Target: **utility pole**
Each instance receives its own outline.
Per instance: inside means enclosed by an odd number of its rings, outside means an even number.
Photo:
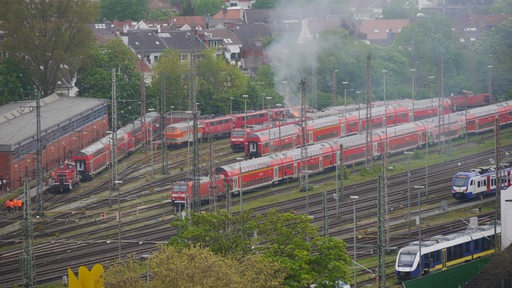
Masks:
[[[306,81],[303,77],[300,82],[301,88],[301,113],[300,117],[301,117],[300,121],[301,125],[301,165],[299,173],[300,179],[300,190],[304,192],[307,188],[305,184],[304,178],[304,171],[308,170],[306,166],[307,160],[307,135],[306,131],[307,127],[307,101],[305,89]]]
[[[161,125],[160,134],[162,149],[162,174],[164,175],[168,174],[167,168],[168,166],[167,147],[166,140],[165,136],[167,120],[166,107],[166,81],[165,72],[162,72],[161,78],[162,80],[161,94],[162,98],[161,103]]]
[[[324,237],[328,237],[328,218],[327,199],[327,195],[325,190],[323,193],[322,203],[323,205],[323,219],[324,217],[323,224],[323,231]]]
[[[496,173],[496,193],[495,200],[496,210],[494,218],[494,234],[495,232],[494,239],[495,253],[497,253],[501,250],[498,242],[498,238],[496,228],[497,223],[498,219],[498,215],[500,215],[500,204],[501,182],[501,173],[500,169],[501,167],[500,163],[501,159],[500,154],[500,136],[499,117],[497,116],[495,120],[495,124],[496,144],[495,151]]]
[[[378,180],[378,245],[377,243],[378,249],[378,287],[386,287],[386,267],[385,252],[386,248],[384,244],[385,238],[385,227],[384,198],[382,186],[382,175],[379,175]]]
[[[373,165],[372,164],[372,150],[369,146],[372,142],[372,131],[371,118],[372,120],[371,109],[371,61],[372,57],[371,53],[367,55],[367,59],[366,92],[366,132],[366,159],[365,164],[367,169],[371,169]]]
[[[24,192],[23,215],[22,229],[23,239],[23,248],[22,253],[20,257],[20,269],[23,276],[24,287],[36,287],[36,278],[34,266],[33,245],[33,230],[31,208],[31,199],[29,187],[27,179],[24,182]]]
[[[41,136],[41,107],[40,100],[41,94],[36,90],[36,118],[37,123],[36,134],[36,190],[38,206],[38,214],[42,217],[44,214],[43,192],[42,185],[42,159]]]

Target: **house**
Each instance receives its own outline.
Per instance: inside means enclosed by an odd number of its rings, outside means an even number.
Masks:
[[[200,32],[199,36],[202,40],[204,44],[207,48],[215,48],[217,51],[217,55],[221,55],[225,58],[227,62],[233,65],[237,64],[240,60],[240,55],[242,43],[238,36],[233,31],[229,30],[224,27],[217,27],[214,29]]]
[[[181,63],[190,63],[195,58],[201,57],[204,52],[206,48],[198,36],[197,30],[195,34],[191,31],[170,31],[172,32],[160,34],[160,39],[165,43],[166,47],[178,51]]]
[[[388,45],[392,43],[394,36],[402,31],[402,29],[409,25],[409,19],[373,19],[371,20],[360,20],[356,28],[360,34],[363,40],[365,40],[372,44],[384,45]]]
[[[238,25],[232,30],[239,38],[241,40],[242,46],[240,53],[241,63],[241,68],[250,72],[255,73],[260,65],[264,64],[264,48],[265,38],[270,38],[272,34],[269,25],[261,23],[262,24],[252,24]]]

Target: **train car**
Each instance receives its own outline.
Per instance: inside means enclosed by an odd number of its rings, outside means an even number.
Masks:
[[[463,91],[460,95],[450,96],[449,99],[451,101],[454,111],[460,111],[488,105],[491,105],[493,101],[492,95],[487,93],[479,94],[474,94],[469,91]]]
[[[51,175],[50,192],[68,192],[72,190],[75,186],[79,185],[80,179],[79,175],[76,170],[75,163],[68,161],[63,162],[65,163],[60,163],[56,169],[50,173]]]
[[[247,135],[272,128],[272,127],[271,123],[264,123],[266,124],[256,125],[251,125],[246,128],[236,128],[231,131],[230,143],[231,147],[234,152],[239,152],[244,151],[246,136]]]
[[[186,122],[181,122],[173,124],[167,126],[165,130],[165,140],[167,145],[175,147],[180,146],[189,142],[193,142],[194,129],[193,128],[193,121],[188,121]],[[203,138],[203,127],[201,122],[198,122],[198,138]]]
[[[233,118],[230,116],[220,117],[209,119],[199,120],[199,127],[202,127],[202,137],[207,138],[211,137],[214,138],[222,138],[229,137],[231,134]]]
[[[270,121],[270,114],[272,114],[265,110],[261,111],[250,112],[241,114],[232,115],[233,120],[232,121],[232,129],[244,127],[250,125],[256,125],[265,123]]]
[[[335,168],[340,156],[340,147],[343,146],[343,165],[353,165],[367,161],[368,157],[379,158],[385,153],[395,154],[427,145],[432,145],[462,136],[466,132],[465,122],[460,120],[467,114],[471,114],[472,110],[467,113],[460,112],[395,126],[373,131],[369,144],[365,134],[356,134],[307,146],[306,166],[302,170],[301,149],[293,149],[219,167],[215,168],[215,175],[224,177],[232,185],[229,190],[237,189],[248,190],[277,183],[290,181],[298,178],[301,171],[306,170],[315,173]],[[289,137],[295,142],[300,135],[299,130],[292,130],[288,134],[285,130],[293,126],[282,127],[282,138]],[[489,110],[500,110],[495,107],[503,107],[505,112],[508,106],[502,103]],[[276,129],[272,129],[270,137],[275,137]],[[261,132],[261,138],[269,133],[265,131]],[[506,181],[510,185],[509,175]],[[386,151],[385,142],[389,143]],[[503,121],[503,125],[509,124]],[[242,170],[242,175],[238,172]],[[242,181],[239,185],[237,181]]]
[[[417,241],[412,242],[407,246],[400,249],[395,262],[395,274],[396,278],[402,281],[422,276],[436,270],[445,269],[454,265],[466,262],[487,255],[494,253],[496,243],[501,233],[501,225],[497,224],[495,225],[470,226],[465,231],[446,235],[439,235],[427,240]]]
[[[99,173],[110,164],[112,157],[111,153],[112,139],[112,135],[107,135],[89,146],[84,148],[77,154],[72,156],[72,161],[75,163],[77,172],[79,174],[82,181],[87,181],[93,178],[95,174]],[[144,121],[140,118],[129,124],[117,130],[116,137],[116,149],[118,160],[126,156],[144,141],[151,133],[151,131],[156,131],[159,120],[159,114],[156,112],[149,112],[144,117]]]
[[[482,199],[485,197],[495,195],[496,191],[496,167],[486,166],[488,167],[480,167],[468,170],[468,171],[457,172],[452,179],[452,197],[458,200]],[[511,176],[512,168],[510,163],[502,163],[500,170],[501,189],[507,189],[511,184]]]
[[[419,100],[411,102],[408,105],[413,112],[410,116],[411,116],[410,122],[417,121],[430,118],[435,117],[439,115],[444,115],[452,113],[454,110],[451,101],[447,98],[442,97],[440,98],[436,98]],[[438,108],[441,107],[441,109]]]
[[[198,193],[201,200],[209,199],[218,195],[225,194],[225,190],[226,191],[224,178],[220,176],[213,176],[213,182],[211,182],[209,177],[201,177],[199,181],[199,186]],[[190,181],[179,181],[172,184],[171,189],[171,198],[174,205],[180,205],[184,206],[189,198],[193,195],[189,192],[193,190],[193,183]]]

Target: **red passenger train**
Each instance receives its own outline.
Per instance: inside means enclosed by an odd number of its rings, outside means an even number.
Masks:
[[[386,141],[388,149],[387,153],[392,154],[414,149],[427,145],[433,145],[442,141],[463,136],[466,132],[473,133],[478,133],[487,131],[486,123],[489,123],[489,117],[498,117],[500,125],[507,125],[512,123],[512,101],[506,102],[455,113],[443,115],[441,120],[437,117],[390,127],[373,131],[371,138],[371,143],[366,143],[366,134],[358,134],[332,140],[313,145],[307,147],[307,155],[305,160],[301,160],[301,149],[294,149],[240,162],[216,167],[214,174],[215,180],[212,184],[206,178],[201,181],[200,187],[208,187],[199,189],[199,197],[201,201],[209,199],[215,195],[224,195],[227,190],[231,193],[239,191],[246,191],[261,187],[297,179],[300,175],[300,171],[308,170],[312,173],[319,173],[336,167],[336,163],[340,157],[340,145],[343,145],[343,165],[353,165],[367,161],[367,155],[374,158],[378,158],[386,152]],[[174,204],[183,204],[185,200],[191,199],[192,191],[192,181],[180,181],[173,184],[171,190],[171,197]],[[474,118],[468,118],[467,115],[474,115]],[[475,123],[470,126],[470,121]],[[468,126],[465,125],[467,119]],[[305,167],[301,166],[305,163]]]
[[[370,121],[372,129],[376,129],[386,126],[392,126],[428,118],[437,116],[440,110],[440,114],[448,114],[452,112],[451,103],[447,98],[437,98],[415,101],[407,101],[402,105],[397,104],[384,106],[375,107],[371,109],[371,119]],[[366,128],[366,111],[357,111],[348,113],[344,117],[332,116],[310,120],[307,121],[306,130],[306,144],[309,145],[332,139],[333,139],[364,131]],[[252,158],[264,156],[274,152],[283,151],[301,146],[301,125],[297,124],[292,127],[284,127],[258,131],[247,136],[247,144],[245,151],[247,157]]]
[[[108,135],[80,151],[77,155],[72,155],[72,161],[75,163],[77,171],[83,181],[89,180],[108,166],[111,162],[112,157],[111,152],[112,140],[112,136]],[[142,143],[145,139],[149,139],[151,134],[151,130],[156,132],[157,126],[159,122],[159,114],[156,112],[149,112],[144,117],[144,121],[140,118],[129,124],[117,130],[116,145],[118,159],[122,159],[126,156]]]
[[[217,138],[222,138],[229,137],[233,129],[240,129],[246,126],[256,126],[275,121],[284,117],[290,111],[286,108],[277,108],[275,109],[270,109],[254,112],[249,112],[245,114],[237,114],[218,117],[210,119],[202,119],[198,120],[198,138],[204,138],[206,139],[210,137]],[[167,126],[165,132],[165,140],[168,146],[179,146],[193,141],[193,124],[192,120],[187,122],[175,123]]]

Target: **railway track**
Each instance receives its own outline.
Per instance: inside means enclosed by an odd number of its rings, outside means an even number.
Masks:
[[[133,164],[126,164],[119,174],[124,176],[120,194],[121,227],[116,220],[116,207],[109,208],[105,201],[108,188],[108,181],[104,180],[89,184],[90,188],[80,192],[78,198],[72,194],[62,195],[52,195],[47,199],[51,203],[47,206],[57,211],[64,205],[74,200],[74,213],[68,212],[57,213],[53,216],[34,220],[34,248],[36,273],[39,284],[58,280],[66,273],[66,267],[76,268],[81,265],[91,266],[95,263],[103,263],[119,257],[117,236],[121,235],[122,255],[132,254],[137,255],[154,251],[156,243],[163,243],[173,235],[174,231],[168,223],[174,218],[173,211],[166,199],[171,181],[187,176],[181,169],[186,161],[186,150],[182,149],[175,155],[168,156],[175,161],[169,166],[170,175],[161,179],[152,179],[146,183],[148,164],[142,160]],[[457,209],[466,203],[459,203],[451,199],[448,191],[450,178],[457,170],[473,167],[488,159],[492,152],[488,152],[476,157],[472,157],[464,160],[454,159],[446,164],[429,166],[429,196],[422,196],[422,214],[435,213],[442,207],[447,206]],[[358,258],[375,255],[375,249],[367,248],[376,246],[375,230],[376,212],[376,181],[370,181],[365,183],[344,187],[344,196],[357,195],[361,198],[356,202],[358,238]],[[405,210],[407,183],[407,177],[402,174],[390,176],[388,180],[390,205],[390,240],[389,246],[400,247],[410,238],[403,228]],[[20,243],[22,238],[19,229],[1,235],[0,273],[3,283],[10,285],[22,283],[19,268]],[[329,235],[343,239],[348,245],[352,245],[352,208],[354,203],[343,199],[339,204],[340,218],[336,217],[335,201],[330,198],[327,204],[329,223]],[[322,196],[317,189],[327,181],[332,182],[334,172],[310,177],[311,188],[309,198],[310,215],[314,224],[321,227],[323,219]],[[305,198],[301,197],[293,200],[280,201],[253,209],[255,213],[261,213],[273,208],[283,211],[295,211],[301,214],[305,209]],[[297,188],[297,181],[285,185],[262,189],[260,192],[244,195],[244,202],[275,195],[282,195],[288,190]],[[411,170],[410,186],[425,184],[423,168]],[[231,155],[222,160],[226,163],[235,161],[236,155]],[[105,209],[109,214],[103,220],[98,212]],[[398,163],[403,160],[399,156],[390,158]],[[11,218],[15,223],[21,221],[21,216]],[[474,202],[469,204],[478,206],[484,203]],[[326,193],[331,196],[335,191],[331,189]],[[417,210],[411,201],[411,211]],[[425,231],[425,235],[442,232],[429,232]],[[369,275],[361,272],[361,278]],[[219,200],[219,208],[224,203]],[[440,206],[440,201],[446,203]],[[352,173],[357,173],[355,168]]]

